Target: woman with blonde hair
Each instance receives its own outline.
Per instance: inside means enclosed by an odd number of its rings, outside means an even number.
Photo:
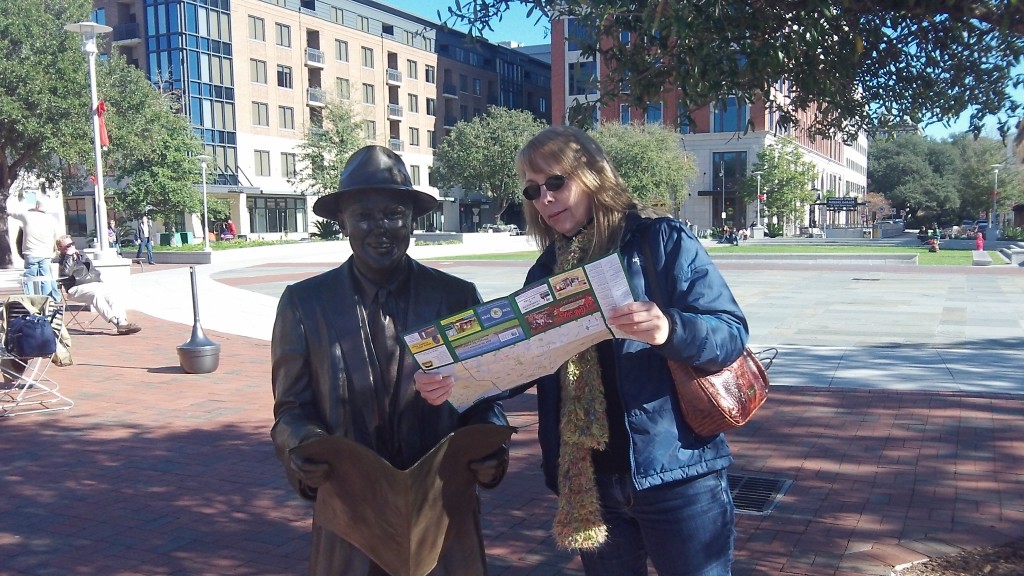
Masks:
[[[527,285],[618,250],[638,300],[611,311],[606,320],[630,338],[606,340],[569,359],[556,373],[525,385],[517,393],[536,385],[542,462],[546,484],[560,497],[553,531],[559,547],[578,549],[587,576],[645,576],[649,560],[661,576],[721,576],[731,574],[735,513],[725,473],[733,460],[724,435],[700,437],[683,421],[666,358],[711,371],[722,369],[741,355],[749,336],[746,321],[729,288],[703,247],[683,223],[671,218],[651,218],[649,211],[642,211],[600,145],[580,129],[558,126],[546,129],[521,148],[515,166],[523,182],[527,225],[543,252],[527,275]],[[421,394],[432,403],[444,402],[454,384],[450,377],[416,382]]]

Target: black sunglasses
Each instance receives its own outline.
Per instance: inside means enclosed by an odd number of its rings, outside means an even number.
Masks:
[[[524,188],[522,193],[525,198],[532,201],[538,199],[541,193],[541,186],[552,192],[556,192],[562,188],[566,182],[566,176],[560,175],[549,176],[542,184],[529,184]]]

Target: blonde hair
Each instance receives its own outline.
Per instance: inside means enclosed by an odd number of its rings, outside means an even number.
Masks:
[[[593,259],[617,248],[623,225],[623,219],[627,211],[637,209],[637,205],[627,186],[600,145],[589,135],[579,129],[567,126],[552,126],[545,129],[523,146],[516,156],[515,167],[521,181],[525,183],[525,172],[565,175],[574,181],[577,187],[591,202],[595,235],[594,244],[585,259]],[[528,229],[542,250],[555,241],[559,233],[544,222],[532,201],[524,200],[524,211]]]

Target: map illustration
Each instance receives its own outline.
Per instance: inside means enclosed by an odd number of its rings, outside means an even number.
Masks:
[[[404,335],[404,341],[422,369],[453,376],[456,384],[449,401],[461,411],[477,401],[554,372],[572,356],[605,339],[624,336],[608,326],[605,319],[607,311],[635,300],[618,252],[558,274],[499,299],[490,301],[441,319]]]

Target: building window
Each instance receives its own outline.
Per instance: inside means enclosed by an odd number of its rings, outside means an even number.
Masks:
[[[620,124],[627,125],[631,123],[631,109],[630,105],[626,104],[620,104]]]
[[[374,53],[372,48],[366,47],[362,47],[362,66],[368,68],[374,68]]]
[[[714,132],[737,132],[745,129],[747,121],[747,107],[734,96],[731,96],[719,101],[715,108],[714,119]]]
[[[546,97],[540,97],[538,100],[538,107],[540,112],[545,113],[548,111],[547,101]]]
[[[280,128],[288,130],[295,130],[295,121],[294,108],[285,106],[279,106]]]
[[[723,191],[723,184],[726,193],[732,193],[736,191],[740,182],[746,177],[747,154],[744,150],[735,152],[719,152],[713,153],[713,191]]]
[[[89,236],[86,206],[86,202],[84,198],[69,198],[65,200],[65,217],[67,233],[74,236]]]
[[[269,126],[269,107],[267,103],[256,102],[252,102],[252,121],[253,125],[267,127]]]
[[[363,84],[363,104],[374,105],[375,103],[375,88],[373,84]]]
[[[268,80],[267,75],[267,64],[265,61],[254,59],[250,59],[250,74],[252,83],[267,84]]]
[[[291,197],[285,198],[260,196],[256,197],[250,195],[246,201],[249,214],[251,232],[256,233],[297,233],[306,231],[306,199],[301,197]]]
[[[296,154],[292,153],[281,153],[281,160],[282,174],[284,178],[293,179],[296,175]]]
[[[335,44],[336,60],[342,62],[348,62],[349,60],[348,44],[347,41],[341,40],[335,40]]]
[[[291,39],[290,26],[276,22],[275,27],[275,33],[276,45],[284,47],[291,47]]]
[[[414,186],[417,186],[421,184],[420,166],[414,165],[410,167],[410,177]]]
[[[685,115],[681,115],[679,120],[678,131],[681,134],[690,134],[690,121]]]
[[[472,82],[473,82],[473,90],[472,92],[474,96],[481,96],[482,89],[481,88],[481,80],[478,78],[474,78]]]
[[[566,35],[568,52],[578,51],[587,46],[595,46],[597,37],[594,30],[580,22],[578,18],[570,18],[567,22],[567,30]]]
[[[420,132],[419,128],[411,127],[409,129],[409,140],[411,146],[420,146]]]
[[[338,98],[344,100],[350,100],[350,84],[348,78],[336,78],[336,86]]]
[[[258,41],[265,41],[265,22],[263,18],[250,15],[248,18],[248,24],[249,38]]]
[[[436,100],[433,98],[426,97],[426,114],[432,116],[436,116]]]
[[[289,89],[293,87],[292,68],[288,66],[278,65],[277,68],[277,85],[280,87]]]
[[[416,61],[412,60],[407,60],[407,77],[414,80],[418,78],[418,65]]]
[[[360,30],[366,32],[370,32],[370,21],[368,17],[364,16],[358,16],[358,25]]]
[[[468,77],[464,74],[459,74],[459,88],[460,92],[464,93],[468,93]]]
[[[256,176],[271,176],[270,161],[270,152],[262,150],[254,150],[254,169]]]
[[[470,119],[468,105],[460,105],[459,107],[460,115],[460,119],[463,121],[469,121]]]
[[[596,64],[592,61],[582,61],[578,62],[569,63],[568,67],[569,71],[569,95],[575,95],[596,94]]]
[[[376,122],[372,120],[365,120],[363,124],[364,132],[366,139],[371,141],[376,140]]]
[[[408,112],[413,113],[419,113],[418,100],[418,95],[414,94],[408,94]]]
[[[645,122],[649,124],[661,124],[663,116],[663,103],[649,103],[647,107]]]
[[[432,84],[436,84],[436,70],[434,66],[428,65],[424,65],[425,73],[425,82]]]

